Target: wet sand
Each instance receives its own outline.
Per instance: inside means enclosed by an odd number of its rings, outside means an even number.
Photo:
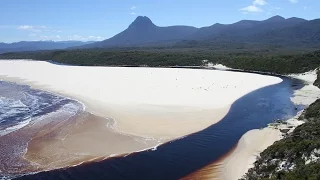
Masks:
[[[27,172],[35,172],[73,166],[85,162],[108,157],[123,155],[152,147],[160,143],[156,140],[146,139],[139,137],[120,134],[114,131],[109,127],[113,121],[93,115],[87,112],[81,112],[81,113],[69,119],[63,117],[47,118],[14,132],[0,138],[0,144],[6,146],[1,154],[1,160],[10,160],[2,164],[6,167],[0,167],[2,171],[12,174]],[[14,150],[23,152],[13,156],[9,152]],[[19,168],[16,168],[17,164]],[[28,145],[26,146],[27,141]]]
[[[36,134],[28,144],[28,150],[24,157],[30,161],[39,164],[39,166],[47,170],[50,169],[55,169],[61,167],[73,166],[83,162],[92,160],[103,157],[107,157],[126,154],[158,145],[158,141],[152,140],[147,140],[139,137],[123,135],[113,131],[107,126],[109,122],[105,119],[85,112],[80,115],[73,120],[66,121],[66,122],[45,128],[42,128],[41,132]]]
[[[115,154],[122,154],[149,149],[160,144],[200,131],[220,121],[228,112],[232,103],[243,96],[257,89],[274,84],[280,83],[282,79],[276,77],[245,73],[208,70],[183,69],[139,68],[83,67],[54,65],[47,62],[31,61],[0,61],[0,75],[3,80],[29,85],[35,88],[59,94],[79,101],[85,104],[86,111],[103,118],[97,118],[89,115],[59,124],[43,126],[38,128],[39,132],[33,135],[24,157],[41,169],[51,169],[76,165],[82,162],[105,158]],[[114,123],[108,124],[107,118],[114,118]]]

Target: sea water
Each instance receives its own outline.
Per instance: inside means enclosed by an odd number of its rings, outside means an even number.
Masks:
[[[0,179],[10,178],[12,174],[19,174],[19,171],[30,165],[21,158],[25,152],[27,147],[27,144],[33,136],[32,126],[36,124],[47,123],[51,121],[56,121],[70,118],[71,117],[84,110],[84,106],[78,102],[62,96],[47,92],[33,89],[29,86],[21,85],[15,83],[0,81]]]

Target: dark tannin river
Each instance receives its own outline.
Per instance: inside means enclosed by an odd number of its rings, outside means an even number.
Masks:
[[[235,102],[226,117],[218,123],[200,132],[195,133],[184,138],[170,142],[160,146],[155,150],[150,150],[129,155],[125,157],[117,157],[94,163],[89,163],[70,168],[38,173],[33,175],[26,175],[18,179],[42,179],[86,179],[84,180],[92,179],[96,180],[101,179],[161,179],[179,179],[217,160],[222,157],[234,147],[243,134],[252,129],[258,129],[263,127],[277,119],[288,119],[296,114],[304,107],[295,105],[289,100],[293,94],[293,90],[303,87],[302,82],[283,77],[283,82],[278,84],[269,86],[250,93]]]

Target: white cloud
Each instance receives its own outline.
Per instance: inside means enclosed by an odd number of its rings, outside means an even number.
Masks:
[[[257,6],[263,6],[267,4],[266,0],[254,0],[252,4],[253,5],[250,5],[246,7],[240,9],[240,12],[241,10],[243,14],[254,13],[262,12],[265,11],[261,8]]]
[[[89,36],[85,37],[78,35],[71,35],[73,36],[68,36],[68,40],[79,41],[101,41],[105,39],[104,37],[98,36]]]
[[[263,12],[264,11],[260,8],[256,6],[252,5],[245,7],[240,9],[240,11],[251,13]]]
[[[43,36],[39,36],[40,41],[41,40],[48,41],[48,40],[57,41],[61,40],[61,37],[58,35],[49,35],[51,36],[41,35]]]
[[[290,2],[294,4],[298,3],[298,0],[289,0]]]
[[[262,6],[267,4],[265,0],[255,0],[253,3],[253,5],[258,5]]]
[[[26,30],[32,29],[35,27],[28,25],[22,25],[18,27],[17,28],[17,29]]]
[[[42,32],[45,28],[46,30],[46,26],[39,26],[25,25],[20,25],[22,26],[18,26],[17,29],[20,30],[26,30],[34,32]]]
[[[138,7],[135,6],[133,6],[130,8],[132,12],[130,13],[131,15],[135,15],[137,14],[133,11]]]
[[[59,30],[46,30],[46,31],[54,33],[61,33],[63,31]]]

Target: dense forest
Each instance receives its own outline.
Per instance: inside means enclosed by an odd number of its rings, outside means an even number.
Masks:
[[[113,50],[99,49],[85,49],[81,50],[66,50],[44,51],[13,53],[8,53],[0,54],[0,59],[24,59],[47,60],[52,60],[53,62],[71,65],[88,66],[138,66],[161,67],[184,66],[203,66],[203,60],[207,60],[215,64],[220,63],[235,69],[252,70],[282,74],[295,73],[300,73],[315,69],[320,66],[320,50],[318,51],[303,53],[273,53],[266,50],[255,51],[251,52],[243,51],[238,52],[234,51],[229,52],[223,51],[197,50],[152,50],[122,50],[117,49]]]

